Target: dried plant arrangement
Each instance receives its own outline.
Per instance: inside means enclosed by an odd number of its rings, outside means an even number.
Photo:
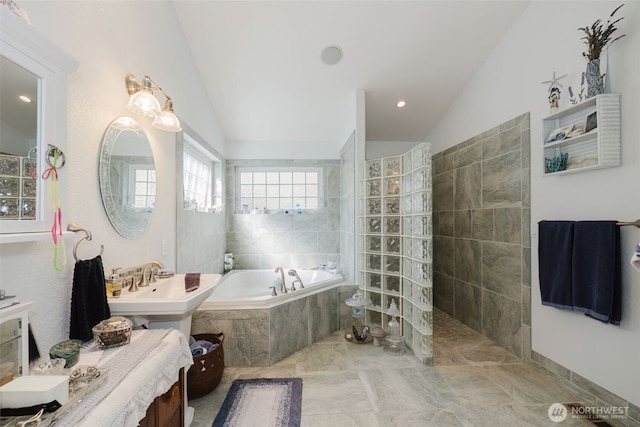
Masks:
[[[604,26],[599,18],[589,27],[588,25],[577,29],[584,32],[585,36],[581,38],[588,47],[587,51],[583,52],[583,56],[589,61],[598,59],[603,51],[614,42],[625,36],[624,34],[612,39],[614,33],[617,31],[616,24],[625,17],[621,17],[613,20],[616,13],[625,4],[622,4],[615,9],[610,15],[608,20]]]

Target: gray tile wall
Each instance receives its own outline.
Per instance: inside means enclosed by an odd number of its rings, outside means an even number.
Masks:
[[[341,261],[340,250],[341,250],[340,207],[341,199],[340,160],[227,160],[226,177],[225,181],[227,226],[226,251],[234,253],[236,269],[261,269],[279,266],[301,268],[310,268],[332,262],[339,266]],[[322,167],[324,178],[324,191],[325,203],[323,211],[319,213],[291,214],[238,214],[235,204],[236,182],[236,167],[306,167]]]
[[[526,113],[433,156],[434,305],[490,338],[519,357],[530,360],[530,200],[529,193],[530,117]]]
[[[356,200],[355,185],[356,181],[355,174],[355,133],[352,133],[341,153],[340,164],[340,262],[341,273],[347,282],[355,283],[355,204]]]

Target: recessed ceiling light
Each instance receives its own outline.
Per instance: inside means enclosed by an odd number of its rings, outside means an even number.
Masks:
[[[328,65],[333,65],[337,63],[342,59],[343,53],[341,48],[337,46],[327,46],[321,53],[321,61]]]
[[[396,105],[398,108],[402,108],[406,106],[406,101],[402,100],[398,101]]]
[[[28,96],[24,95],[20,95],[18,98],[22,101],[26,103],[30,103],[33,101]]]

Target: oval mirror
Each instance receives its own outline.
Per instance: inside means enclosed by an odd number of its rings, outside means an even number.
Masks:
[[[119,234],[128,239],[136,238],[144,233],[150,223],[155,203],[156,191],[156,174],[153,156],[149,142],[140,124],[132,118],[123,116],[116,119],[110,124],[105,133],[102,143],[99,164],[99,183],[103,203],[107,215],[112,225]]]

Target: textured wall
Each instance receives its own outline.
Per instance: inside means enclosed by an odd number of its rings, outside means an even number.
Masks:
[[[154,259],[161,260],[170,270],[175,268],[176,246],[175,211],[175,134],[152,128],[150,120],[137,116],[147,135],[155,158],[158,181],[156,207],[149,229],[137,239],[124,239],[112,228],[104,211],[99,191],[97,170],[101,141],[110,122],[118,116],[130,114],[126,108],[127,94],[123,83],[125,74],[131,72],[139,78],[147,72],[170,93],[174,100],[176,111],[182,121],[188,123],[213,145],[223,150],[224,146],[214,115],[170,3],[158,1],[151,9],[146,2],[88,2],[30,1],[19,4],[27,11],[33,27],[76,58],[81,66],[68,78],[68,122],[57,125],[68,126],[65,154],[67,162],[60,172],[60,188],[66,199],[63,204],[63,228],[71,221],[89,229],[93,236],[92,242],[83,242],[78,251],[82,259],[93,258],[104,244],[103,263],[106,274],[112,268],[139,265]],[[29,316],[41,355],[45,357],[53,344],[68,338],[72,281],[74,264],[72,249],[78,238],[72,232],[65,241],[69,262],[62,272],[52,268],[53,249],[51,240],[0,245],[0,287],[22,301],[33,301]],[[142,55],[139,49],[132,49],[132,40],[144,40],[160,27],[166,37],[161,44],[148,43]],[[166,255],[161,251],[165,240]]]
[[[434,264],[434,304],[439,308],[495,341],[518,356],[528,358],[530,354],[530,210],[529,177],[530,123],[528,112],[433,156]]]
[[[340,260],[340,164],[338,160],[227,160],[226,189],[227,240],[226,251],[234,254],[237,269],[253,269],[274,268],[278,266],[300,268],[309,268],[332,262],[339,266]],[[235,214],[235,204],[236,182],[235,171],[236,167],[274,167],[294,167],[303,166],[323,168],[325,206],[322,212],[298,214]]]

